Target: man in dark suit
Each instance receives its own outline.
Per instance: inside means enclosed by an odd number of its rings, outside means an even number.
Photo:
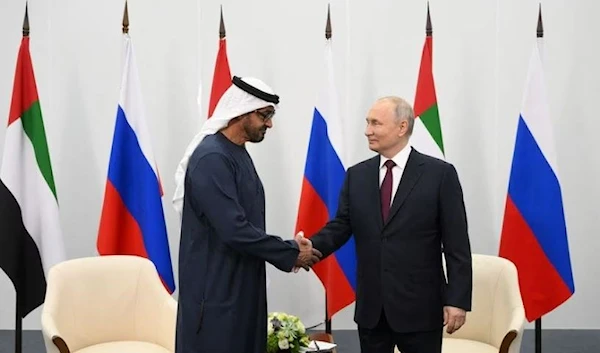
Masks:
[[[471,253],[462,191],[456,170],[451,164],[420,153],[409,145],[409,140],[414,124],[414,111],[407,102],[397,97],[386,97],[378,100],[368,113],[366,131],[369,148],[379,154],[348,169],[340,196],[336,217],[317,233],[310,237],[313,247],[321,251],[324,258],[339,248],[354,234],[357,258],[357,285],[355,315],[362,353],[391,353],[395,344],[402,353],[441,353],[443,326],[447,327],[447,333],[453,333],[465,323],[466,312],[471,310],[472,282]],[[446,260],[447,281],[444,274],[442,254]]]

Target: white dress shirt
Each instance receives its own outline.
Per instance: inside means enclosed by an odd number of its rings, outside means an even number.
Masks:
[[[392,158],[396,165],[392,169],[392,194],[390,207],[392,204],[406,165],[408,159],[411,151],[411,146],[412,145],[408,144]],[[383,181],[387,171],[387,167],[383,164],[390,158],[386,158],[380,155],[379,184],[380,188]]]

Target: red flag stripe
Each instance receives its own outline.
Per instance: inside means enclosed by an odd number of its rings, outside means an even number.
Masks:
[[[22,116],[23,112],[27,111],[34,102],[38,101],[38,96],[29,48],[29,37],[23,37],[17,60],[13,90],[12,102],[9,115],[8,125],[10,125]]]
[[[425,40],[425,44],[423,48],[422,59],[419,74],[415,99],[414,109],[415,117],[419,116],[436,103],[436,95],[432,70],[432,36],[427,36]]]
[[[226,45],[226,39],[224,38],[219,41],[219,49],[216,60],[216,61],[209,104],[208,118],[212,116],[218,102],[221,97],[231,85],[231,75],[228,61]]]

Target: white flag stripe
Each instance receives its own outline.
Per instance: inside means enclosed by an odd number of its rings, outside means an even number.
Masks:
[[[553,170],[557,175],[557,168],[556,155],[552,125],[549,112],[542,61],[541,62],[539,42],[534,47],[530,59],[525,92],[522,105],[523,107],[521,114],[538,145]]]
[[[325,74],[326,82],[324,82],[324,89],[320,90],[317,100],[316,107],[326,121],[329,139],[333,146],[344,167],[347,168],[346,150],[344,146],[343,135],[343,127],[339,111],[337,91],[335,87],[335,79],[331,44],[331,40],[326,40],[324,56],[326,73]]]
[[[50,268],[65,259],[64,243],[61,228],[58,204],[37,163],[32,143],[24,131],[21,119],[17,119],[7,128],[5,138],[5,147],[2,167],[0,171],[0,177],[17,201],[21,209],[24,226],[36,244],[41,256],[45,274],[47,275]]]
[[[145,114],[138,72],[136,64],[134,51],[130,36],[126,33],[124,36],[124,48],[125,58],[122,76],[121,88],[119,104],[125,113],[126,118],[137,137],[138,142],[143,153],[158,179],[158,173],[151,146],[150,135],[146,123]]]
[[[415,122],[412,136],[410,138],[410,144],[417,150],[422,153],[444,160],[444,156],[441,150],[424,124],[420,118],[416,118]]]

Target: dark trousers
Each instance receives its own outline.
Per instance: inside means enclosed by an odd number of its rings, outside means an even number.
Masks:
[[[431,331],[403,333],[393,332],[389,325],[384,312],[382,310],[380,320],[376,327],[372,329],[367,329],[359,325],[358,330],[361,349],[361,353],[392,353],[394,349],[395,344],[402,353],[441,353],[443,328]]]

